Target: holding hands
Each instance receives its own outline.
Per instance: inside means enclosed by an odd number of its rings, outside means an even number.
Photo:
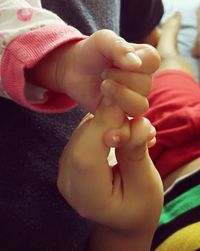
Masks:
[[[146,45],[131,45],[120,39],[113,47],[108,50],[88,37],[94,45],[90,48],[90,41],[81,41],[82,45],[80,49],[86,57],[86,51],[93,48],[93,65],[86,62],[81,65],[83,78],[88,79],[88,85],[84,83],[88,93],[87,105],[93,112],[96,108],[94,115],[87,115],[75,131],[64,150],[60,160],[58,182],[58,187],[63,196],[76,211],[82,216],[97,222],[94,243],[99,232],[102,239],[102,228],[107,237],[112,235],[112,243],[103,243],[96,245],[94,250],[111,250],[116,240],[115,250],[127,250],[134,244],[140,250],[148,250],[161,212],[163,196],[162,183],[158,174],[148,154],[148,147],[155,145],[155,129],[148,120],[140,116],[148,110],[148,102],[146,97],[151,87],[151,74],[159,67],[160,60],[156,50]],[[108,157],[111,147],[116,147],[115,153],[118,164],[111,168],[108,162]],[[99,83],[104,79],[100,86],[103,97],[96,99],[97,103],[93,107],[89,100],[89,95],[99,96]],[[122,240],[123,248],[118,247],[119,242],[124,234],[130,237],[130,242]],[[137,55],[140,59],[135,61],[133,55]],[[127,114],[134,118],[128,119]],[[133,49],[130,53],[130,45]]]
[[[77,41],[65,44],[59,47],[50,53],[33,68],[28,70],[27,76],[31,82],[52,90],[58,92],[65,93],[75,100],[87,110],[94,113],[102,98],[102,94],[100,90],[100,86],[102,82],[102,78],[112,77],[110,70],[113,69],[123,72],[128,75],[126,78],[126,83],[122,83],[123,85],[114,84],[113,82],[108,85],[103,85],[104,93],[115,99],[116,103],[121,102],[121,94],[129,92],[130,94],[129,87],[139,95],[141,100],[137,105],[138,113],[144,112],[147,108],[147,101],[143,102],[144,100],[143,96],[148,92],[150,85],[150,74],[156,70],[161,62],[157,52],[152,46],[142,44],[140,45],[129,43],[110,30],[100,30],[80,41]],[[133,104],[131,101],[131,113],[134,113],[135,109],[132,112]],[[117,79],[119,74],[115,73]],[[130,85],[130,83],[133,87],[133,90]],[[130,77],[131,80],[127,81]]]

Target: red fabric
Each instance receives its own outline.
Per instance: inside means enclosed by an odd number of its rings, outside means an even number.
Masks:
[[[51,25],[53,26],[48,26],[28,32],[18,37],[12,41],[10,43],[6,48],[2,58],[1,73],[3,85],[6,91],[11,98],[16,102],[21,105],[33,110],[40,112],[62,112],[67,110],[76,105],[75,101],[71,99],[66,95],[52,92],[48,91],[48,98],[46,102],[33,104],[26,98],[24,90],[25,90],[25,79],[24,72],[25,68],[30,68],[32,67],[47,54],[54,49],[63,44],[73,41],[77,41],[86,38],[79,31],[72,27],[67,25]]]
[[[189,75],[180,71],[174,70],[164,70],[155,74],[153,81],[153,85],[152,90],[149,96],[150,110],[145,116],[150,120],[157,130],[157,144],[150,150],[150,154],[161,176],[164,177],[174,170],[192,160],[200,156],[200,87],[196,81]]]

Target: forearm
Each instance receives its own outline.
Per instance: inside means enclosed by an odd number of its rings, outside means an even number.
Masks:
[[[60,44],[59,46],[55,48],[42,58],[37,64],[30,68],[26,70],[26,79],[30,82],[34,84],[53,91],[62,93],[66,93],[67,91],[67,83],[64,84],[66,85],[61,84],[63,75],[68,76],[67,78],[68,82],[72,81],[72,78],[70,78],[70,72],[72,72],[71,65],[72,65],[73,51],[74,44],[79,40],[80,40],[80,36],[76,39],[77,38],[72,38],[70,42],[70,40]]]
[[[47,112],[63,112],[75,105],[75,101],[71,99],[66,95],[55,93],[51,91],[57,91],[46,85],[47,81],[43,83],[32,81],[32,78],[26,78],[25,73],[27,69],[32,69],[50,53],[58,48],[63,44],[79,39],[80,40],[83,36],[79,31],[72,27],[67,25],[57,16],[51,12],[41,8],[39,1],[35,1],[35,4],[31,5],[26,1],[0,1],[0,10],[3,10],[1,17],[0,32],[1,32],[0,43],[1,46],[0,55],[1,70],[0,75],[1,80],[0,87],[0,95],[11,99],[23,106],[32,110]],[[43,76],[51,76],[53,75],[43,71]],[[39,87],[43,87],[46,89],[37,88]],[[12,29],[9,28],[12,24]]]
[[[67,44],[73,40],[81,39],[83,36],[79,31],[65,24],[63,25],[59,25],[47,26],[24,34],[13,40],[5,49],[1,63],[2,80],[4,88],[11,98],[21,105],[33,110],[48,112],[52,109],[57,112],[63,111],[75,104],[75,102],[71,100],[65,95],[61,95],[58,97],[58,91],[57,91],[49,86],[42,83],[36,82],[31,77],[26,79],[25,73],[27,69],[32,69],[50,53],[58,48],[63,44]],[[30,100],[26,92],[29,81],[36,89],[37,86],[44,87],[48,93],[48,100],[41,100],[40,105],[38,103],[34,105],[34,100]],[[52,68],[51,73],[45,72],[42,73],[47,84],[47,78],[52,75]],[[48,62],[49,65],[53,65],[53,63]],[[53,93],[55,90],[57,93]]]
[[[0,0],[0,10],[1,14],[0,31],[0,65],[1,63],[0,79],[2,80],[0,84],[0,96],[8,98],[15,99],[10,93],[7,89],[5,78],[8,76],[4,76],[5,70],[4,72],[4,61],[2,60],[6,51],[8,50],[10,44],[16,39],[27,32],[31,30],[35,30],[41,27],[54,24],[63,24],[64,22],[57,16],[51,12],[41,8],[40,1],[28,1],[22,0],[18,1],[14,0],[6,1]],[[16,51],[15,49],[16,54],[19,49],[20,44],[17,44]],[[10,54],[10,62],[16,63],[12,58]],[[12,73],[10,69],[8,69],[10,79],[10,71],[12,75]],[[8,85],[12,86],[11,79]],[[24,50],[21,54],[22,58],[23,57]],[[15,54],[14,59],[18,56],[16,55]],[[5,66],[7,70],[8,65]]]
[[[90,239],[89,247],[90,247],[89,251],[126,251],[149,251],[150,249],[152,239],[154,231],[150,231],[147,233],[137,233],[133,231],[132,233],[120,232],[115,231],[104,226],[103,225],[95,224],[93,228],[93,230]]]

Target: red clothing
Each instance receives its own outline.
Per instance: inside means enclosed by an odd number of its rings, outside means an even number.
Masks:
[[[150,120],[157,130],[157,144],[150,150],[150,154],[161,176],[164,177],[174,170],[192,160],[200,156],[200,87],[193,77],[187,74],[176,70],[163,70],[154,75],[152,91],[149,96],[150,110],[145,116]]]
[[[19,104],[28,108],[35,111],[42,112],[47,112],[52,113],[59,112],[63,112],[75,106],[76,102],[67,95],[50,91],[47,92],[47,100],[41,100],[41,102],[33,103],[28,100],[25,94],[25,87],[26,83],[24,73],[25,69],[33,67],[33,66],[50,52],[61,45],[73,41],[77,41],[86,38],[78,30],[71,26],[63,24],[57,25],[51,25],[25,33],[19,36],[15,39],[10,42],[6,48],[2,58],[1,65],[1,74],[4,85],[5,90],[12,99]]]

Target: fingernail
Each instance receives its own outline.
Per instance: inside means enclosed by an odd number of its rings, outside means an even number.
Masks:
[[[102,82],[101,86],[102,90],[105,95],[108,94],[112,95],[115,94],[116,90],[116,87],[114,86],[115,85],[110,82],[112,81],[106,80]]]
[[[133,64],[133,63],[137,65],[141,65],[142,63],[141,59],[134,53],[132,52],[130,52],[126,54],[125,59],[127,64]]]
[[[112,139],[114,143],[119,143],[120,139],[120,137],[116,135],[112,136]]]

